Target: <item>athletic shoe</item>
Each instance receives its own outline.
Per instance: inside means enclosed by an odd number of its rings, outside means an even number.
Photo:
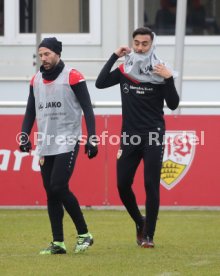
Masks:
[[[90,246],[94,243],[93,236],[88,232],[87,234],[79,235],[77,238],[77,244],[76,244],[74,252],[77,253],[85,251]]]
[[[141,247],[146,248],[154,248],[155,246],[155,245],[152,238],[151,238],[147,236],[146,238],[143,238],[141,245]]]
[[[143,234],[145,222],[145,218],[143,215],[142,220],[143,218],[143,224],[144,225],[140,226],[136,224],[136,241],[139,246],[141,245],[143,238]]]
[[[58,242],[54,241],[56,242],[51,242],[48,248],[44,249],[40,251],[40,255],[44,255],[61,254],[66,254],[66,248],[64,242]]]

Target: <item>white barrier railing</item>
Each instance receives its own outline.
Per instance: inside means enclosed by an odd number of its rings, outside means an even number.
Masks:
[[[219,101],[213,102],[204,101],[200,102],[190,101],[180,101],[179,108],[220,108],[220,103]],[[92,104],[94,108],[117,108],[121,107],[121,102],[119,101],[95,101],[97,102],[93,102]],[[25,108],[27,103],[26,101],[0,101],[0,108]]]
[[[220,81],[220,76],[183,76],[183,81]],[[0,76],[0,82],[25,82],[29,83],[31,79],[31,77],[16,77],[6,76],[4,77]],[[84,78],[88,81],[95,81],[97,78],[97,76],[88,76],[88,75]]]

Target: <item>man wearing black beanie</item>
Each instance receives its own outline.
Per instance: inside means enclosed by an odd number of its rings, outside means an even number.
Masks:
[[[77,199],[73,193],[69,190],[69,181],[74,169],[75,164],[79,149],[79,138],[81,135],[81,118],[83,110],[85,118],[88,136],[87,142],[85,146],[85,152],[90,159],[96,156],[98,152],[97,144],[93,140],[95,133],[95,119],[89,94],[85,80],[82,74],[74,69],[68,68],[60,58],[62,50],[62,43],[53,37],[43,39],[38,48],[38,53],[42,64],[39,72],[31,79],[29,96],[25,115],[22,126],[22,132],[23,134],[20,145],[21,152],[28,152],[32,149],[29,137],[36,117],[38,131],[37,152],[39,156],[39,161],[43,183],[46,192],[48,212],[52,230],[53,240],[47,249],[40,251],[40,254],[66,254],[66,248],[64,243],[63,224],[64,208],[70,216],[76,228],[78,236],[74,252],[77,253],[84,251],[93,244],[93,238],[88,229]]]
[[[47,38],[44,38],[40,44],[39,44],[38,48],[40,48],[44,47],[49,49],[54,52],[58,55],[61,56],[62,48],[62,42],[59,41],[55,38],[57,37],[51,37]]]

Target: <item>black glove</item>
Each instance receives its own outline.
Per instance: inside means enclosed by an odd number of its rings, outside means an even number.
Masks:
[[[91,140],[89,138],[85,146],[85,154],[87,154],[89,159],[91,159],[95,157],[98,153],[98,147],[96,142],[89,141]]]
[[[21,152],[29,152],[32,148],[31,141],[30,143],[28,135],[22,135],[20,138],[20,143],[19,147]]]

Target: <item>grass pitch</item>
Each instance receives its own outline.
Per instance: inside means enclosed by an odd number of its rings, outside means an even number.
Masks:
[[[83,210],[90,231],[94,237],[95,243],[87,252],[80,254],[73,254],[73,249],[76,239],[76,231],[67,213],[64,219],[65,243],[68,251],[66,255],[39,256],[40,249],[47,247],[51,239],[51,234],[49,222],[46,210],[2,210],[0,212],[0,234],[1,240],[0,263],[0,276],[20,276],[33,275],[40,276],[61,275],[66,276],[70,275],[79,276],[121,276],[128,275],[141,276],[145,275],[154,276],[176,276],[180,275],[205,276],[220,275],[220,211],[160,211],[155,238],[156,247],[152,249],[144,249],[137,246],[135,240],[135,227],[128,215],[125,211],[113,210]]]

